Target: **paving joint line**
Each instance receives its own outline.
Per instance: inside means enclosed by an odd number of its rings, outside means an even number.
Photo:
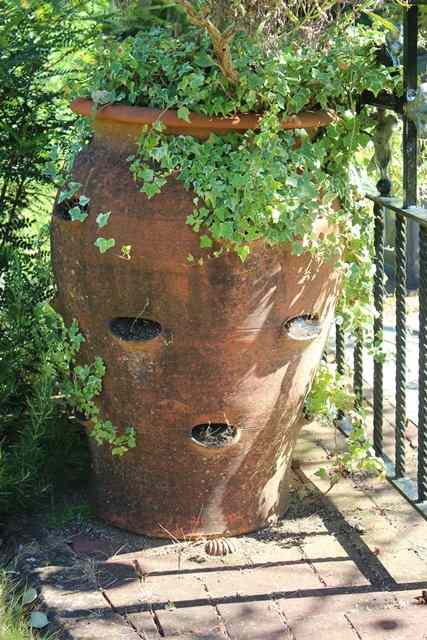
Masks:
[[[275,607],[275,609],[280,618],[282,623],[285,628],[285,629],[290,635],[290,636],[289,640],[296,640],[295,636],[291,627],[289,626],[288,621],[279,603],[276,599],[273,599],[272,602]]]
[[[311,559],[309,559],[304,550],[303,546],[297,543],[296,545],[299,549],[302,556],[302,557],[314,573],[319,580],[319,581],[324,587],[328,587],[327,583],[321,575],[313,563]]]
[[[279,617],[285,629],[290,635],[289,640],[296,640],[293,632],[279,603],[277,596],[273,594],[270,599],[270,601]],[[249,554],[245,551],[241,554],[246,558],[249,563],[256,569],[256,563]],[[286,592],[274,592],[282,596],[283,598]],[[300,549],[301,551],[301,546],[297,545]],[[304,560],[304,556],[302,559]]]
[[[344,617],[346,621],[354,632],[357,637],[358,640],[363,640],[363,638],[347,614],[345,612]]]
[[[207,595],[209,601],[216,614],[221,630],[224,634],[225,638],[228,640],[234,640],[229,631],[227,627],[226,623],[221,614],[218,605],[212,597],[210,593],[206,584],[198,577],[194,578],[200,581]]]
[[[111,608],[113,612],[121,618],[126,626],[130,627],[136,634],[138,636],[143,640],[147,640],[146,635],[136,627],[134,623],[129,619],[126,613],[123,614],[118,611],[110,599],[106,591],[100,590],[102,595]]]
[[[138,581],[141,589],[142,589],[147,577],[150,575],[149,572],[144,571],[139,562],[138,559],[135,558],[132,563],[133,570]],[[152,604],[153,603],[148,603],[149,607],[148,610],[155,626],[160,637],[165,637],[165,633],[157,613]]]

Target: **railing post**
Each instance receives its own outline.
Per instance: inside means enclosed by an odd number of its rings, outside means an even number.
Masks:
[[[420,241],[419,333],[419,396],[418,419],[418,502],[427,501],[427,230],[424,225],[420,225],[419,237]],[[407,103],[414,99],[417,89],[418,18],[418,8],[416,5],[408,8],[404,13],[404,89]],[[404,111],[403,125],[404,187],[404,209],[417,205],[417,129],[415,124]]]
[[[361,409],[363,402],[363,334],[361,329],[356,332],[356,341],[354,346],[353,361],[354,365],[353,378],[353,388],[355,396],[355,409]]]
[[[340,375],[344,375],[345,371],[345,336],[341,324],[336,323],[336,359],[337,373]]]
[[[406,220],[402,214],[396,213],[396,236],[395,240],[396,246],[396,403],[395,426],[395,456],[396,478],[403,478],[406,470],[405,459],[406,402],[406,278]]]
[[[335,326],[335,332],[336,354],[336,368],[337,374],[343,376],[345,372],[345,334],[341,324],[337,322]],[[340,409],[337,416],[337,420],[340,421],[344,418],[344,413]]]
[[[374,204],[374,222],[375,264],[374,287],[374,302],[376,314],[374,320],[374,343],[376,348],[383,348],[383,314],[384,292],[384,210],[380,205]],[[383,455],[383,363],[382,359],[375,358],[374,363],[373,413],[373,437],[375,453],[379,456]],[[377,186],[382,196],[386,196],[390,195],[391,185],[390,180],[382,179]]]
[[[406,102],[412,100],[417,90],[417,59],[418,37],[418,6],[413,6],[404,11],[404,51],[403,53],[404,87]],[[404,110],[403,121],[403,164],[404,208],[411,206],[416,205],[417,201],[417,129],[415,124],[406,114]]]
[[[419,318],[419,401],[418,426],[418,498],[419,502],[427,501],[427,227],[420,225],[420,261]]]

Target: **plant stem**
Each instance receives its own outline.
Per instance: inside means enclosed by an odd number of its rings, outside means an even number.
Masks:
[[[230,44],[235,34],[235,27],[229,27],[222,33],[208,16],[195,10],[191,3],[187,0],[176,0],[176,3],[180,5],[185,11],[191,23],[206,30],[211,38],[213,48],[221,69],[228,80],[234,85],[238,84],[239,76],[234,66],[231,55]]]

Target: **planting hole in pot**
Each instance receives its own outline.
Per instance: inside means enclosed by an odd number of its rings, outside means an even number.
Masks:
[[[126,341],[148,341],[154,339],[162,333],[162,328],[159,322],[144,318],[129,318],[124,317],[113,319],[110,323],[111,332],[117,337]]]
[[[223,448],[235,442],[238,436],[238,432],[235,427],[227,423],[205,423],[194,426],[191,433],[193,441],[194,441],[203,446],[211,448]]]
[[[321,335],[322,329],[322,324],[316,316],[307,314],[305,315],[297,316],[290,319],[285,322],[282,327],[282,331],[283,335],[286,335],[292,339],[298,341],[309,341],[317,338]]]

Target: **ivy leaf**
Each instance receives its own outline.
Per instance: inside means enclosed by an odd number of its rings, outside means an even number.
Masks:
[[[157,120],[153,125],[153,129],[157,132],[161,133],[165,128],[165,125],[160,121],[162,120]]]
[[[187,107],[181,106],[177,111],[177,117],[189,123],[191,122],[190,115],[189,116],[190,112],[189,109]]]
[[[96,219],[97,227],[101,228],[107,225],[111,214],[110,210],[109,212],[103,212],[99,213]]]
[[[148,198],[151,198],[160,193],[161,189],[156,183],[152,182],[145,182],[141,190],[142,192],[146,194]]]
[[[99,250],[101,254],[103,254],[107,252],[107,251],[115,246],[115,240],[114,238],[108,239],[102,238],[104,237],[100,237],[95,241],[95,245]]]
[[[121,256],[126,259],[130,260],[131,258],[131,253],[132,245],[122,245],[121,250]]]
[[[139,176],[143,181],[152,182],[154,178],[154,171],[148,167],[144,167],[141,171],[139,175]]]
[[[37,629],[41,629],[45,627],[49,624],[49,621],[45,613],[37,611],[35,611],[31,613],[30,618],[30,623],[31,627]]]
[[[326,479],[328,478],[328,474],[325,468],[320,468],[315,472],[314,476],[315,475],[322,479]]]
[[[250,252],[250,250],[249,246],[245,245],[243,246],[238,248],[237,251],[238,254],[242,262],[244,262],[247,258]]]
[[[37,599],[37,592],[34,588],[30,588],[26,590],[25,590],[22,596],[22,605],[24,606],[33,602]]]
[[[81,183],[70,181],[66,189],[60,192],[58,199],[59,204],[72,197],[80,188],[82,186]]]
[[[199,67],[206,68],[213,66],[216,64],[215,60],[209,55],[205,52],[197,53],[194,57],[194,61]]]
[[[109,103],[114,102],[115,98],[115,93],[111,91],[103,90],[98,90],[91,93],[91,97],[93,101],[96,105],[105,105]]]
[[[212,247],[213,242],[211,241],[213,240],[206,235],[202,235],[200,238],[200,244],[201,248],[208,248]]]
[[[69,210],[69,214],[72,221],[77,221],[84,222],[88,216],[88,214],[82,210],[79,206],[76,206]]]
[[[79,205],[83,207],[84,207],[88,204],[90,200],[91,199],[84,195],[81,195],[79,198]]]

